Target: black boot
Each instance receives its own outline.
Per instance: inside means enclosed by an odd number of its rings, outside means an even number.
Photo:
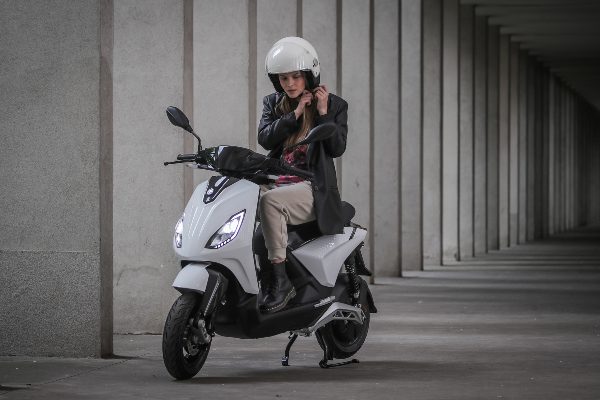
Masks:
[[[266,297],[264,303],[260,304],[260,310],[265,313],[273,313],[284,308],[287,304],[296,294],[295,290],[285,271],[285,262],[273,264],[273,284],[270,292]]]
[[[273,277],[273,264],[267,259],[265,263],[261,259],[260,266],[260,278],[261,286],[259,294],[259,306],[262,307],[266,302],[268,297],[272,290],[274,278]]]

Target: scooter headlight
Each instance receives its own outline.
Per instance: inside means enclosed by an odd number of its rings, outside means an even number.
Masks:
[[[216,249],[220,248],[233,240],[237,235],[241,227],[245,214],[245,210],[244,210],[232,216],[209,240],[205,248]]]
[[[184,213],[177,223],[175,229],[174,241],[176,248],[181,248],[182,246],[183,221],[185,216],[185,214]]]

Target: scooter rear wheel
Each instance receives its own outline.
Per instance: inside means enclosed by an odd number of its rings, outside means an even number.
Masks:
[[[351,357],[360,350],[366,339],[368,332],[370,320],[369,306],[361,305],[365,316],[363,324],[351,321],[334,321],[329,324],[329,328],[323,333],[323,339],[327,341],[327,345],[331,349],[333,357],[338,359],[342,359]]]
[[[164,328],[162,346],[164,363],[167,370],[176,380],[190,379],[198,373],[204,364],[208,355],[211,343],[204,344],[198,341],[198,335],[194,333],[195,328],[191,325],[190,321],[194,316],[199,303],[200,298],[195,294],[191,293],[186,293],[179,297],[173,305],[167,317]]]
[[[320,341],[318,337],[319,344],[323,350],[327,351],[327,358],[332,359],[332,358],[341,359],[352,357],[355,353],[359,351],[367,337],[370,323],[370,310],[367,293],[369,288],[362,278],[358,277],[357,278],[361,287],[361,292],[360,305],[365,318],[362,324],[354,321],[334,320],[319,330]],[[345,300],[350,303],[350,298]]]

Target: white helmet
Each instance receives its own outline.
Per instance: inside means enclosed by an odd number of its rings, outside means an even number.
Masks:
[[[277,92],[283,92],[283,88],[279,82],[278,74],[299,71],[304,71],[308,89],[311,90],[317,87],[320,81],[320,65],[317,53],[313,46],[303,38],[297,37],[285,37],[274,44],[267,54],[265,62],[266,71]]]

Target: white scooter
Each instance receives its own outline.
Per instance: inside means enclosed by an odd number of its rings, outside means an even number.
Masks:
[[[171,123],[188,131],[198,139],[198,152],[194,154],[179,154],[176,161],[163,164],[187,163],[191,167],[214,171],[220,174],[198,185],[176,225],[173,246],[181,261],[181,269],[172,286],[182,294],[174,303],[165,322],[162,346],[164,363],[169,373],[176,379],[189,379],[199,372],[206,359],[215,334],[238,338],[261,338],[289,332],[289,341],[281,364],[288,365],[290,348],[299,335],[310,336],[314,333],[324,354],[319,364],[323,369],[359,361],[355,359],[337,364],[328,364],[328,360],[350,358],[361,348],[367,335],[371,314],[377,311],[367,284],[358,274],[369,275],[360,251],[368,231],[350,221],[354,214],[354,208],[345,202],[343,210],[347,224],[342,234],[321,236],[315,222],[289,227],[286,270],[298,294],[284,309],[272,314],[261,313],[258,304],[260,267],[255,233],[259,224],[257,212],[261,184],[269,183],[282,174],[296,175],[311,180],[312,174],[250,150],[234,146],[221,146],[203,149],[199,138],[193,131],[185,114],[175,107],[169,107],[166,112]],[[330,137],[335,126],[323,125],[312,130],[302,143],[312,143]]]

